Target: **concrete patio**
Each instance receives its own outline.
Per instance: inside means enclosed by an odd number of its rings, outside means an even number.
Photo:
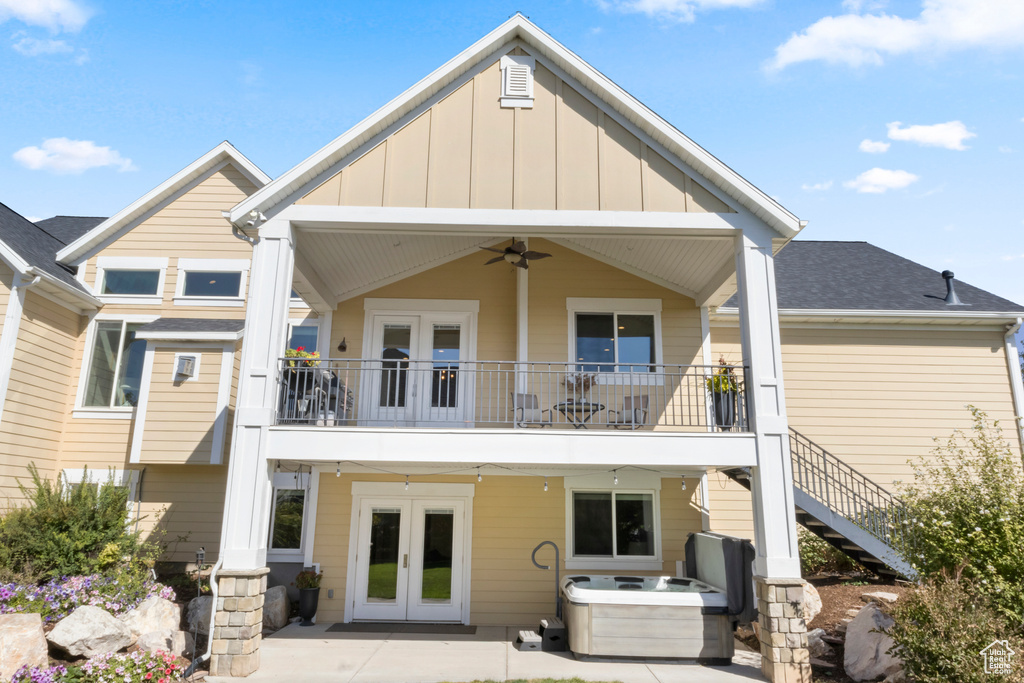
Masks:
[[[620,681],[624,683],[742,683],[765,680],[760,673],[760,655],[737,649],[733,665],[726,667],[703,666],[690,661],[591,658],[585,661],[577,661],[571,653],[521,652],[511,645],[521,627],[480,626],[474,635],[445,635],[378,633],[345,633],[327,632],[328,623],[305,628],[292,624],[262,641],[260,670],[244,680],[253,683],[288,681],[346,683],[379,683],[383,682],[422,683],[485,681],[544,678],[578,678],[594,681]],[[231,683],[239,679],[207,677],[211,683]]]

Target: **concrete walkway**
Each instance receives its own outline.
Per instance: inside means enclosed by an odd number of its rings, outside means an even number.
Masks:
[[[306,683],[424,683],[486,681],[544,678],[579,678],[592,681],[618,681],[625,683],[745,683],[765,680],[760,673],[760,655],[737,650],[733,665],[726,667],[709,667],[690,662],[663,660],[627,660],[600,658],[578,661],[569,653],[519,652],[512,644],[521,627],[478,627],[475,635],[449,635],[358,633],[327,633],[327,624],[304,627],[293,624],[263,640],[261,647],[261,668],[244,681],[251,683],[292,681]],[[237,683],[238,679],[208,676],[210,683]]]

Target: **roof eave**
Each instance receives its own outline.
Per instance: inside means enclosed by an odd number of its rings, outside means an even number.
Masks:
[[[1024,315],[1023,311],[945,311],[923,310],[876,310],[854,309],[789,309],[779,308],[778,315],[780,320],[800,318],[809,318],[824,321],[840,319],[857,319],[878,318],[889,319],[895,322],[901,319],[916,321],[931,319],[951,324],[959,322],[967,323],[990,322],[994,324],[1012,322]],[[739,309],[734,307],[720,307],[712,314],[712,318],[725,319],[738,318]]]

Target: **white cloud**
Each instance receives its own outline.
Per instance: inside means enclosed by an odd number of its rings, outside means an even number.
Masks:
[[[760,4],[764,0],[597,0],[600,7],[606,10],[613,10],[626,13],[642,13],[652,17],[688,23],[693,22],[698,11],[704,11],[729,8],[745,8]]]
[[[43,40],[25,36],[12,45],[14,50],[26,56],[36,56],[46,54],[53,54],[73,52],[75,49],[62,40],[48,39]]]
[[[122,157],[119,152],[108,147],[97,146],[93,141],[83,140],[71,140],[63,137],[46,139],[40,147],[30,146],[20,149],[13,154],[13,158],[27,168],[34,170],[47,170],[57,174],[79,174],[91,168],[113,166],[121,172],[138,170],[130,159]]]
[[[905,188],[919,179],[918,175],[902,170],[889,170],[876,167],[862,173],[854,179],[843,183],[844,187],[854,189],[860,193],[870,193],[881,194],[888,190]]]
[[[966,140],[977,136],[975,133],[970,132],[960,120],[930,125],[912,125],[901,129],[901,122],[892,122],[887,124],[889,139],[914,142],[922,146],[932,146],[961,151],[969,149],[962,143]]]
[[[863,3],[854,3],[846,7],[854,11],[848,14],[824,17],[776,48],[774,57],[766,63],[765,69],[772,72],[800,62],[818,60],[833,64],[845,64],[850,66],[881,65],[884,57],[924,51],[950,51],[976,48],[983,49],[1024,48],[1024,3],[1019,0],[923,0],[921,13],[917,18],[909,19],[884,13],[874,14],[860,14]]]
[[[27,220],[31,222],[36,223],[43,219],[41,217],[33,216],[24,216]]]
[[[807,191],[822,191],[827,190],[831,188],[833,184],[833,180],[829,180],[824,182],[813,184],[805,184],[801,185],[801,189]]]
[[[873,141],[869,139],[864,139],[859,145],[859,150],[866,153],[878,154],[885,153],[890,147],[892,143],[888,143],[880,141]]]
[[[77,32],[86,24],[92,12],[80,3],[73,0],[0,0],[0,23],[14,18],[26,24],[46,28],[55,33],[60,31]]]

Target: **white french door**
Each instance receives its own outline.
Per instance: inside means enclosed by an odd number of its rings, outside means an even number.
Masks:
[[[416,426],[461,426],[471,417],[467,413],[471,391],[471,375],[463,376],[460,364],[467,361],[469,315],[457,313],[425,313],[417,315],[373,315],[372,350],[373,355],[362,379],[362,393],[370,399],[362,404],[360,422],[365,425]]]
[[[465,553],[465,502],[460,500],[440,498],[412,499],[363,499],[360,504],[356,561],[356,593],[352,618],[369,620],[449,622],[462,620]]]

